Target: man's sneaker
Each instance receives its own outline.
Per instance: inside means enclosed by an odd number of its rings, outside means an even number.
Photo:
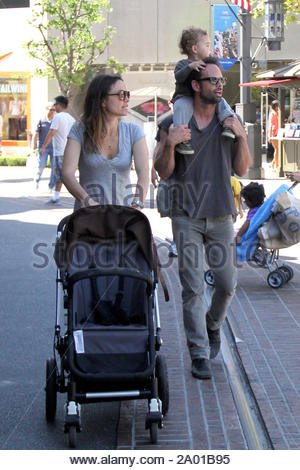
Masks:
[[[50,204],[55,204],[59,202],[60,198],[58,197],[53,196],[46,202]]]
[[[207,331],[209,340],[210,350],[210,359],[212,359],[216,357],[220,350],[221,341],[220,334],[220,329],[212,330],[207,327]]]
[[[208,359],[203,358],[199,358],[197,359],[193,359],[192,362],[192,367],[191,372],[194,377],[198,379],[211,379],[212,376],[210,364]]]
[[[232,130],[228,128],[224,128],[224,129],[221,134],[223,138],[224,137],[225,137],[233,139],[233,140],[237,138],[236,137]]]
[[[178,255],[176,245],[174,241],[170,244],[168,256],[171,257],[177,257]]]
[[[177,145],[176,144],[175,150],[179,153],[183,154],[187,154],[191,155],[194,154],[194,149],[193,149],[190,141],[185,141],[187,142],[183,142]]]

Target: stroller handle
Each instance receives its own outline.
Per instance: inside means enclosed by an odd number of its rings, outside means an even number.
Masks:
[[[288,191],[290,191],[294,188],[295,188],[296,185],[299,184],[299,181],[295,181],[289,189]]]

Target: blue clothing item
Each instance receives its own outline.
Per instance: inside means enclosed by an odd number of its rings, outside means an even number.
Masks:
[[[48,157],[50,157],[51,174],[50,175],[49,187],[50,189],[54,189],[55,184],[54,175],[53,164],[54,166],[53,157],[53,148],[49,149],[51,150],[46,150],[49,148],[47,147],[42,157],[39,153],[38,162],[38,166],[35,178],[35,182],[38,184],[42,176],[43,171],[45,168],[47,164]]]
[[[85,149],[84,142],[84,128],[81,122],[74,123],[69,134],[68,138],[76,141],[80,144],[81,148],[78,166],[79,170],[79,181],[81,185],[92,198],[100,204],[105,204],[130,205],[133,199],[133,192],[134,186],[130,180],[130,172],[132,161],[134,144],[146,136],[143,129],[137,124],[120,120],[118,124],[119,138],[119,147],[117,155],[113,158],[109,159],[104,156],[98,151],[90,152]],[[80,202],[76,200],[75,205],[75,211],[80,207]]]
[[[242,235],[241,240],[241,244],[237,246],[237,261],[245,261],[249,260],[252,256],[256,248],[258,241],[258,230],[263,223],[271,216],[275,201],[277,195],[290,189],[288,185],[284,184],[271,194],[271,195],[259,208],[253,217],[250,221],[249,227],[247,231]]]
[[[40,150],[42,147],[44,143],[50,128],[51,124],[52,121],[49,121],[45,116],[44,118],[40,120],[37,126],[36,131],[39,135],[39,139],[38,149]],[[53,155],[53,148],[52,141],[47,147],[45,153],[50,153],[50,151]]]

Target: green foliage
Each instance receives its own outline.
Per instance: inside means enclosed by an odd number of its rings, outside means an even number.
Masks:
[[[32,18],[30,23],[37,32],[40,39],[33,39],[26,43],[25,47],[32,58],[42,61],[44,65],[35,71],[38,76],[45,76],[56,79],[61,93],[70,98],[74,97],[79,87],[84,84],[86,75],[90,73],[93,66],[107,46],[111,44],[115,29],[107,24],[103,29],[103,35],[102,39],[97,39],[93,31],[96,25],[105,22],[105,14],[111,11],[109,0],[35,0],[32,11]],[[121,65],[113,57],[108,60],[117,71],[121,70]]]
[[[26,164],[27,157],[25,156],[5,156],[1,157],[0,155],[0,166],[25,166]]]
[[[300,23],[300,0],[284,0],[284,21],[285,25],[296,22],[296,23]],[[254,18],[257,18],[263,16],[265,11],[265,6],[264,0],[253,0],[253,12]]]

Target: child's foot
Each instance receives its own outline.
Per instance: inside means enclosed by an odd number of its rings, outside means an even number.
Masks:
[[[224,130],[223,130],[221,135],[224,137],[231,138],[231,139],[235,139],[236,137],[232,130],[228,128],[225,127]]]
[[[194,154],[194,149],[193,149],[190,141],[186,141],[179,144],[175,147],[177,152],[183,154],[190,154],[190,155]]]

